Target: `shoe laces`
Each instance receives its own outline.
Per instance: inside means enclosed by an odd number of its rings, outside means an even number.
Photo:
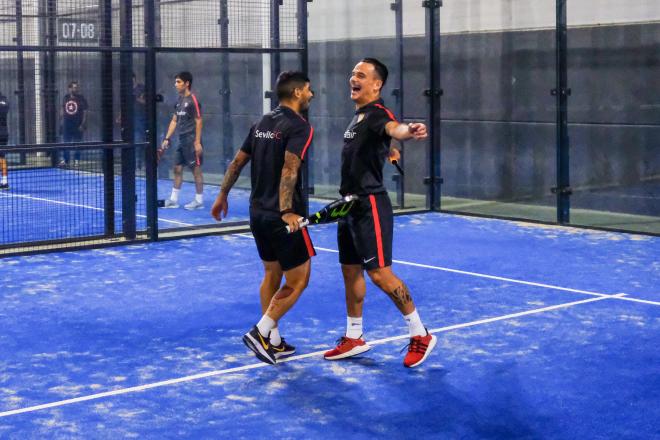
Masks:
[[[424,343],[421,336],[410,337],[410,342],[399,351],[402,352],[407,349],[409,351],[407,352],[425,353],[425,352],[429,344]]]
[[[335,341],[335,342],[338,347],[343,345],[350,344],[350,340],[348,337],[344,336],[341,337]]]

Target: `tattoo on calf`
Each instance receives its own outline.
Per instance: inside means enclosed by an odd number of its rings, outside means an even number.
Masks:
[[[396,288],[395,288],[393,292],[388,292],[388,296],[397,304],[402,306],[407,304],[411,302],[412,300],[408,287],[403,283]]]
[[[285,285],[281,287],[275,295],[276,300],[277,299],[283,299],[291,295],[294,291],[293,289],[285,284]]]

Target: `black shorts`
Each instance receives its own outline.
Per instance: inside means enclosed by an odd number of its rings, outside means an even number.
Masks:
[[[392,262],[393,214],[391,202],[387,193],[380,193],[360,197],[351,210],[347,217],[339,220],[337,232],[337,237],[340,263],[353,265],[360,264],[367,270],[391,266]]]
[[[195,152],[194,143],[194,135],[192,136],[184,136],[179,138],[179,145],[176,151],[175,161],[175,165],[187,166],[192,169],[202,165],[203,161],[203,154],[198,156]]]
[[[275,215],[266,215],[251,211],[250,216],[250,227],[255,240],[258,252],[261,259],[268,262],[278,261],[283,271],[292,269],[304,263],[316,254],[306,227],[294,233],[290,234],[285,229],[286,224],[280,218]]]

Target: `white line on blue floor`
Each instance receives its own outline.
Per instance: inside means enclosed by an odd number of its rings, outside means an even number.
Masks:
[[[196,374],[132,387],[124,388],[38,405],[1,412],[0,417],[4,417],[43,410],[108,397],[144,391],[150,389],[187,382],[259,368],[272,367],[270,364],[260,363]],[[432,333],[440,333],[483,324],[561,309],[603,300],[620,298],[623,294],[600,296],[593,298],[524,311],[520,312],[437,328],[428,330]],[[289,362],[322,355],[325,350],[294,356],[278,361],[279,363]],[[393,341],[409,339],[409,335],[402,335],[393,337],[385,338],[369,342],[370,345],[378,345]]]

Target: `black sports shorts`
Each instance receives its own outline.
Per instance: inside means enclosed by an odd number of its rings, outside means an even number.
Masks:
[[[8,144],[8,136],[7,136],[0,134],[0,146],[3,146]],[[0,159],[5,158],[5,153],[1,153],[0,151]]]
[[[339,220],[337,232],[337,237],[339,252],[339,260],[341,264],[360,264],[367,270],[391,266],[392,262],[393,214],[391,202],[387,193],[383,192],[359,197],[347,216]]]
[[[317,255],[306,227],[299,230],[294,233],[290,234],[285,229],[286,224],[275,214],[269,215],[251,211],[250,216],[250,228],[254,237],[259,255],[262,260],[270,262],[274,261],[278,261],[283,271],[292,269],[304,263],[311,257]]]
[[[195,136],[186,135],[179,137],[179,144],[177,150],[176,149],[175,165],[187,166],[192,169],[202,165],[203,161],[203,154],[198,156],[195,152],[194,143]]]

